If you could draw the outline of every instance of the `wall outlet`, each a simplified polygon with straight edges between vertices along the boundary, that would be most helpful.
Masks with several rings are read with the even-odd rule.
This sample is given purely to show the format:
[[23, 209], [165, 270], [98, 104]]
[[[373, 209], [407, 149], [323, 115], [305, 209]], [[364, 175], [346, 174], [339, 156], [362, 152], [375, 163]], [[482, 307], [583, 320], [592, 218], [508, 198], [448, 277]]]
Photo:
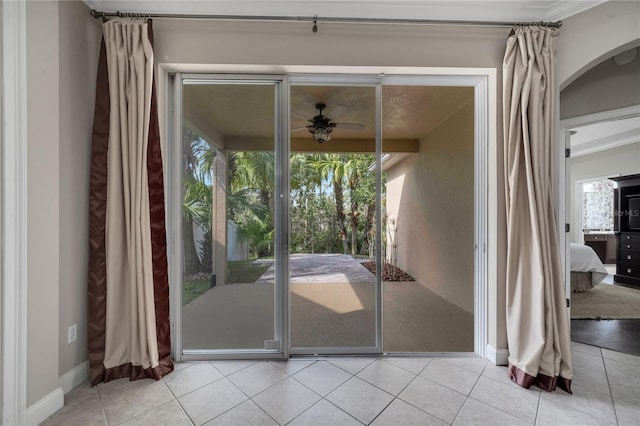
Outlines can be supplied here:
[[69, 344], [77, 340], [77, 324], [72, 324], [68, 329], [68, 342]]

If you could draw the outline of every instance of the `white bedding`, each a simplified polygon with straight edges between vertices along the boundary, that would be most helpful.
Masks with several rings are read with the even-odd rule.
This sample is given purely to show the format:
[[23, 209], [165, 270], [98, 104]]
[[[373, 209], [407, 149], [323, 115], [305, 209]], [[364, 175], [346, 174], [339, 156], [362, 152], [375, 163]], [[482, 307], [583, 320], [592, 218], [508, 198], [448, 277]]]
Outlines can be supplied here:
[[579, 244], [571, 243], [570, 248], [571, 263], [570, 268], [573, 272], [592, 272], [592, 286], [599, 284], [608, 274], [608, 272], [599, 258], [592, 248], [588, 246]]

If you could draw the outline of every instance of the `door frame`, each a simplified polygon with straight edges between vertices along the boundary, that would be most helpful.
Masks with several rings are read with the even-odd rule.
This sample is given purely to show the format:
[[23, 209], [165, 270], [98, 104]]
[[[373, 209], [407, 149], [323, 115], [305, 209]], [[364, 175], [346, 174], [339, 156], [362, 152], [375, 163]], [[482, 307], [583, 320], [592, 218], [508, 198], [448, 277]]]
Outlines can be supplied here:
[[[167, 225], [169, 246], [170, 311], [172, 338], [172, 355], [176, 361], [228, 359], [283, 359], [288, 357], [288, 286], [288, 240], [288, 179], [282, 177], [288, 175], [288, 144], [282, 141], [288, 141], [289, 121], [288, 84], [287, 75], [271, 74], [256, 74], [184, 73], [176, 72], [167, 75], [167, 98], [171, 113], [167, 118], [167, 134], [172, 142], [167, 150], [166, 173], [168, 186], [166, 207], [168, 220]], [[183, 197], [182, 166], [182, 130], [183, 124], [182, 93], [184, 79], [218, 82], [222, 84], [227, 81], [231, 84], [271, 83], [275, 84], [275, 138], [274, 151], [276, 164], [275, 189], [275, 226], [274, 249], [275, 255], [274, 310], [274, 340], [281, 342], [278, 349], [247, 349], [185, 350], [182, 343], [182, 299], [183, 263], [181, 246], [182, 238], [182, 201]]]
[[27, 419], [27, 338], [27, 212], [27, 73], [26, 49], [27, 37], [27, 15], [25, 2], [5, 2], [0, 10], [2, 54], [0, 62], [2, 93], [0, 110], [2, 117], [0, 142], [3, 155], [0, 167], [1, 201], [0, 239], [3, 247], [8, 248], [2, 251], [0, 262], [1, 325], [0, 338], [0, 424], [24, 424]]
[[[566, 223], [579, 228], [581, 224], [581, 206], [578, 210], [579, 218], [571, 217], [571, 191], [577, 191], [577, 188], [572, 188], [571, 177], [571, 158], [577, 157], [571, 153], [571, 138], [572, 130], [578, 127], [640, 116], [640, 105], [632, 105], [632, 106], [599, 112], [560, 120], [559, 131], [560, 139], [563, 143], [558, 144], [561, 151], [558, 157], [565, 160], [559, 162], [560, 189], [559, 193], [561, 197], [559, 201], [560, 211], [559, 227], [564, 228]], [[574, 230], [570, 232], [559, 232], [565, 243], [560, 245], [564, 248], [563, 258], [565, 270], [565, 288], [569, 306], [568, 313], [570, 317], [571, 286], [570, 281], [570, 265], [571, 261], [570, 250], [571, 235]], [[637, 140], [625, 140], [617, 143], [613, 143], [603, 146], [602, 150], [637, 142]], [[581, 233], [581, 229], [576, 229], [576, 236]], [[579, 184], [586, 181], [581, 180], [575, 183]], [[591, 151], [587, 154], [597, 151]]]
[[[165, 118], [165, 126], [160, 127], [166, 153], [172, 150], [169, 136], [176, 132], [171, 126], [172, 106], [169, 102], [174, 94], [174, 88], [170, 86], [170, 74], [181, 73], [217, 74], [223, 73], [275, 75], [286, 77], [309, 75], [353, 77], [357, 76], [378, 77], [383, 84], [409, 84], [419, 80], [423, 85], [446, 86], [465, 86], [474, 87], [474, 206], [475, 213], [474, 230], [474, 351], [473, 355], [488, 359], [497, 365], [503, 363], [504, 351], [498, 349], [504, 325], [499, 305], [498, 277], [499, 263], [499, 235], [498, 222], [500, 189], [498, 183], [497, 110], [497, 72], [495, 68], [440, 68], [406, 67], [332, 66], [251, 65], [229, 64], [211, 65], [158, 63], [158, 91], [160, 116]], [[170, 261], [172, 283], [171, 312], [172, 336], [172, 352], [176, 360], [183, 358], [181, 350], [177, 345], [180, 321], [176, 299], [175, 271], [179, 265]], [[171, 260], [176, 255], [176, 238], [175, 214], [169, 214], [168, 232], [170, 244], [169, 253]], [[168, 194], [176, 184], [172, 179], [167, 160], [166, 165]], [[289, 107], [288, 102], [283, 102], [283, 110], [287, 111], [282, 121], [287, 122], [287, 137]], [[254, 358], [256, 354], [234, 354], [233, 359]], [[283, 343], [281, 357], [288, 356], [288, 346]], [[285, 312], [283, 319], [288, 334], [288, 318]], [[280, 194], [288, 200], [287, 192]], [[171, 202], [168, 196], [168, 211]], [[285, 246], [288, 252], [288, 240]], [[229, 358], [231, 354], [221, 356]]]

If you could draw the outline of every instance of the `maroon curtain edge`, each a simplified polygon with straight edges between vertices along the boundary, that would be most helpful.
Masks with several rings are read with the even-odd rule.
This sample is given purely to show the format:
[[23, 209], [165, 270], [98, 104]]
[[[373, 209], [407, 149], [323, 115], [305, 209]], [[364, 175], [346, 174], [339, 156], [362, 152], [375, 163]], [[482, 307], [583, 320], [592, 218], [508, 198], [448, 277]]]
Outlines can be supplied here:
[[[154, 296], [156, 320], [156, 328], [159, 362], [163, 369], [163, 375], [170, 373], [173, 369], [173, 363], [171, 357], [171, 338], [169, 304], [169, 287], [167, 253], [165, 211], [163, 166], [161, 144], [159, 128], [157, 102], [154, 70], [152, 78], [152, 88], [147, 158], [150, 216], [153, 268]], [[148, 37], [153, 48], [154, 42], [152, 20], [148, 19]]]
[[102, 38], [100, 52], [97, 77], [94, 117], [92, 135], [92, 153], [90, 177], [89, 212], [89, 264], [87, 290], [87, 297], [88, 335], [87, 339], [90, 374], [92, 386], [97, 384], [96, 379], [104, 374], [105, 339], [106, 319], [106, 242], [105, 238], [107, 195], [107, 169], [110, 102], [105, 38]]
[[559, 388], [572, 395], [571, 386], [571, 379], [567, 379], [561, 376], [556, 376], [554, 377], [545, 375], [540, 373], [536, 376], [529, 375], [517, 367], [509, 364], [508, 373], [511, 380], [523, 388], [528, 389], [533, 385], [541, 389], [549, 392], [554, 391]]
[[[106, 315], [106, 243], [105, 239], [107, 196], [107, 166], [110, 104], [106, 50], [106, 44], [102, 38], [96, 88], [96, 95], [92, 141], [92, 154], [90, 184], [90, 228], [89, 232], [90, 250], [88, 289], [88, 353], [91, 385], [127, 377], [133, 380], [148, 378], [159, 380], [174, 369], [171, 353], [168, 272], [168, 265], [166, 253], [166, 237], [163, 170], [155, 85], [155, 71], [153, 77], [147, 160], [148, 171], [154, 293], [154, 301], [156, 312], [156, 329], [158, 349], [159, 365], [153, 368], [145, 368], [128, 363], [108, 369], [104, 368]], [[152, 21], [148, 19], [148, 29], [150, 41], [153, 47]]]

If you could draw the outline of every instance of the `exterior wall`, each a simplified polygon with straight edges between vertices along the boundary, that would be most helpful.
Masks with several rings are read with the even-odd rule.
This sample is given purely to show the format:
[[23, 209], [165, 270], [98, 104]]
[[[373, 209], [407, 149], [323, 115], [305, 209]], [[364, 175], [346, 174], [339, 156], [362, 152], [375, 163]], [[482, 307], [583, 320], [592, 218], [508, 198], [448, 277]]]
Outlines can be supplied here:
[[581, 181], [616, 176], [640, 173], [640, 142], [595, 153], [572, 158], [569, 163], [570, 165], [570, 174], [569, 189], [571, 193], [570, 206], [570, 216], [567, 218], [571, 224], [572, 230], [572, 242], [574, 242], [582, 244], [581, 237], [580, 222], [578, 216], [578, 208], [579, 196], [577, 183]]
[[425, 286], [468, 312], [473, 312], [474, 302], [474, 104], [470, 102], [421, 141], [419, 154], [408, 157], [387, 171], [387, 210], [389, 217], [397, 218], [398, 230], [398, 266], [415, 277], [417, 282]]
[[58, 371], [59, 265], [59, 125], [58, 98], [59, 94], [58, 5], [53, 0], [27, 3], [27, 186], [27, 203], [28, 207], [27, 230], [27, 406], [32, 404], [47, 395], [58, 387]]
[[[60, 173], [59, 224], [60, 233], [58, 242], [60, 261], [59, 278], [60, 285], [58, 342], [60, 355], [58, 369], [60, 376], [87, 360], [87, 297], [86, 292], [89, 244], [88, 239], [89, 181], [91, 150], [91, 138], [95, 93], [95, 85], [101, 33], [100, 23], [89, 16], [89, 8], [81, 1], [64, 1], [59, 3], [59, 35], [60, 45], [59, 106], [60, 122], [59, 135], [60, 149], [59, 168]], [[68, 345], [67, 331], [71, 324], [78, 324], [78, 340]]]
[[237, 225], [229, 220], [227, 223], [227, 261], [239, 261], [248, 259], [249, 248], [248, 241], [246, 238], [239, 234]]

